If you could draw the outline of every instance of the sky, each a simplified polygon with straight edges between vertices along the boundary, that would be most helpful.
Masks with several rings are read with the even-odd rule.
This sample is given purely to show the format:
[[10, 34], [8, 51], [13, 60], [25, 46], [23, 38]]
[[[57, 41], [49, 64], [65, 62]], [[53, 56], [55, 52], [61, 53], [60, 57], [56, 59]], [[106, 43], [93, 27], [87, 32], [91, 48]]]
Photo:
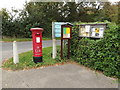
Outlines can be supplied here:
[[18, 9], [22, 9], [23, 8], [26, 1], [29, 2], [31, 0], [0, 0], [0, 9], [3, 8], [7, 8], [9, 11], [13, 6], [13, 8]]
[[[0, 3], [0, 9], [3, 8], [8, 8], [6, 9], [10, 11], [12, 7], [16, 9], [23, 9], [24, 5], [26, 1], [29, 2], [31, 0], [1, 0]], [[111, 2], [115, 2], [120, 1], [120, 0], [108, 0]]]

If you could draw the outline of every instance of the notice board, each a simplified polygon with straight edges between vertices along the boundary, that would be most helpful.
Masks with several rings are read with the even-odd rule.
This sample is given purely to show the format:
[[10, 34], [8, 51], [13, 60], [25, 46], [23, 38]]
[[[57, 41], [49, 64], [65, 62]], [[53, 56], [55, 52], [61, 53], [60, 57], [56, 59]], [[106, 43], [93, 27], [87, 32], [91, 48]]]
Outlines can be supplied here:
[[104, 36], [104, 32], [106, 28], [106, 25], [108, 25], [104, 23], [101, 23], [97, 24], [83, 24], [79, 25], [79, 36], [82, 37], [86, 37], [99, 38], [103, 38]]

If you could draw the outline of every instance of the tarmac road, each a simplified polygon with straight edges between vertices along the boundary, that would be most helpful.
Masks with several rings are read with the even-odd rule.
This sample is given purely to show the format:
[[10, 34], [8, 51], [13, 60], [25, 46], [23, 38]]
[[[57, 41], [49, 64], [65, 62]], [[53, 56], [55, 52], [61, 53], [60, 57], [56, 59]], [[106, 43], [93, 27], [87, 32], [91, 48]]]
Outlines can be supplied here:
[[[1, 51], [0, 53], [2, 53], [2, 61], [3, 60], [5, 60], [12, 57], [13, 55], [13, 46], [12, 42], [0, 42], [0, 47], [2, 47], [2, 52]], [[26, 52], [32, 50], [32, 41], [27, 41], [25, 42], [17, 42], [18, 48], [18, 53]], [[44, 47], [48, 47], [52, 46], [52, 40], [44, 40], [43, 43], [43, 49]], [[60, 40], [57, 40], [56, 43], [58, 45], [60, 45]]]

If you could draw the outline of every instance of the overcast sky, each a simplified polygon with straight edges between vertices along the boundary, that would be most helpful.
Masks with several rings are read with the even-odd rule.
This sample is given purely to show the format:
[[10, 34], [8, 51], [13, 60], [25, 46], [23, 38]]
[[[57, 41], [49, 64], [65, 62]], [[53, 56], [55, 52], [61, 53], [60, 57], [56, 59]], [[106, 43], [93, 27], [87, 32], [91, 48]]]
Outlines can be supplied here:
[[[25, 1], [29, 2], [31, 0], [1, 0], [0, 3], [0, 9], [3, 8], [8, 8], [6, 9], [11, 10], [12, 7], [16, 9], [22, 9], [25, 3]], [[111, 2], [115, 2], [120, 1], [120, 0], [108, 0]]]

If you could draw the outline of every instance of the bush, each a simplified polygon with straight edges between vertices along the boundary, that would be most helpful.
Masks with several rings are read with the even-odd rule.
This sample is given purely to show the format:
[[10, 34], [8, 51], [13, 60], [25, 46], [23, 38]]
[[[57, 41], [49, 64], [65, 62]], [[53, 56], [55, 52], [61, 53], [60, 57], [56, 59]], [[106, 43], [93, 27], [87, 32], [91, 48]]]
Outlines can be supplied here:
[[102, 71], [105, 75], [120, 78], [120, 46], [119, 48], [120, 42], [120, 29], [116, 24], [112, 23], [111, 23], [109, 24], [108, 25], [107, 30], [105, 30], [104, 38], [98, 39], [97, 40], [90, 38], [80, 38], [78, 35], [78, 31], [79, 31], [77, 26], [73, 27], [73, 31], [71, 43], [71, 55], [73, 59], [79, 63], [96, 70]]

